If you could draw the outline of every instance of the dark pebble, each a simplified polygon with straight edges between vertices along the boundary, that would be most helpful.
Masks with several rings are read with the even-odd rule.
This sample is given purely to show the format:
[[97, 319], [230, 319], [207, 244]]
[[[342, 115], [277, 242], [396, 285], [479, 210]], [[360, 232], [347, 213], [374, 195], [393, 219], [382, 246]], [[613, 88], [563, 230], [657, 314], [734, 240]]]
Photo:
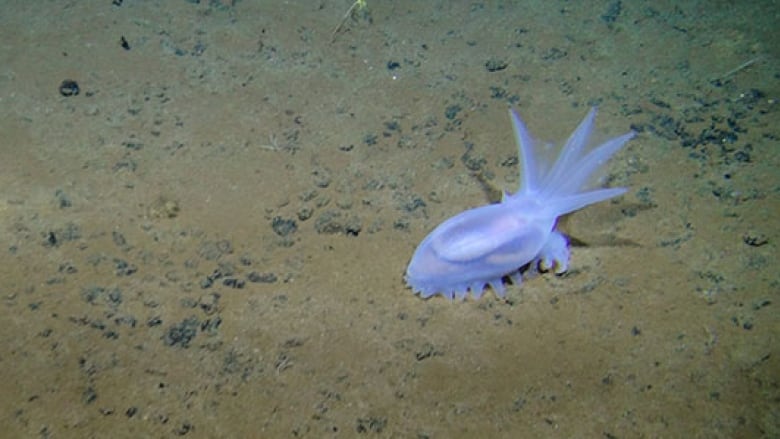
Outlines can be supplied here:
[[124, 247], [126, 244], [126, 240], [122, 233], [121, 233], [117, 231], [113, 231], [112, 234], [112, 239], [115, 245], [119, 246], [120, 247]]
[[358, 418], [357, 420], [356, 431], [359, 433], [365, 433], [369, 432], [374, 433], [381, 433], [387, 424], [387, 418], [380, 418], [371, 417], [367, 418]]
[[83, 300], [92, 305], [98, 305], [101, 301], [112, 307], [116, 307], [122, 303], [122, 292], [117, 288], [110, 290], [108, 290], [102, 287], [90, 287], [84, 289], [82, 292], [82, 296]]
[[219, 327], [221, 325], [222, 321], [221, 317], [217, 316], [216, 317], [207, 319], [200, 325], [201, 331], [208, 333], [215, 333]]
[[214, 281], [224, 277], [232, 275], [234, 271], [232, 267], [226, 264], [221, 264], [219, 268], [215, 269], [211, 275], [207, 276], [207, 278], [200, 282], [201, 288], [205, 289], [210, 287], [213, 285]]
[[48, 247], [52, 247], [59, 246], [63, 242], [77, 240], [81, 238], [81, 232], [80, 227], [72, 223], [69, 223], [62, 229], [51, 231], [45, 234], [45, 240], [44, 245]]
[[240, 289], [244, 288], [245, 284], [243, 280], [235, 278], [225, 278], [223, 281], [223, 285], [231, 288]]
[[80, 93], [80, 88], [77, 82], [73, 80], [67, 79], [63, 80], [59, 87], [59, 91], [61, 95], [66, 97], [75, 96]]
[[485, 67], [488, 72], [495, 72], [503, 70], [507, 68], [508, 62], [504, 60], [495, 58], [492, 58], [485, 63]]
[[70, 199], [62, 190], [59, 189], [55, 191], [55, 197], [57, 198], [58, 204], [60, 208], [67, 208], [72, 206], [72, 203]]
[[180, 427], [175, 430], [174, 431], [175, 434], [181, 436], [185, 435], [195, 428], [190, 423], [186, 422], [185, 422]]
[[77, 268], [74, 266], [69, 262], [65, 262], [61, 264], [60, 263], [58, 270], [58, 272], [68, 274], [73, 274], [78, 272]]
[[358, 236], [362, 229], [362, 222], [358, 217], [344, 218], [339, 211], [329, 210], [322, 213], [315, 222], [315, 230], [321, 234], [334, 234], [343, 233], [349, 236]]
[[171, 346], [178, 345], [184, 348], [189, 347], [190, 342], [194, 339], [197, 333], [200, 323], [196, 317], [190, 317], [177, 324], [170, 327], [168, 329], [163, 337], [164, 344], [167, 346]]
[[751, 161], [751, 157], [749, 153], [741, 150], [739, 151], [738, 151], [734, 154], [734, 158], [737, 162], [748, 163]]
[[372, 146], [372, 145], [376, 145], [378, 140], [378, 136], [375, 134], [366, 134], [363, 138], [363, 142], [367, 145]]
[[508, 95], [507, 90], [501, 87], [497, 86], [491, 86], [489, 87], [490, 93], [490, 97], [494, 99], [503, 99]]
[[300, 221], [305, 221], [309, 219], [313, 214], [313, 209], [308, 207], [303, 207], [297, 212], [297, 216]]
[[747, 232], [743, 237], [743, 242], [748, 245], [754, 247], [759, 247], [764, 245], [768, 243], [768, 238], [764, 234], [755, 232]]
[[610, 3], [607, 8], [606, 12], [600, 18], [606, 23], [614, 23], [617, 19], [621, 13], [622, 9], [622, 2], [619, 0]]
[[485, 158], [479, 155], [474, 155], [473, 146], [470, 142], [467, 146], [466, 152], [460, 158], [465, 167], [471, 171], [474, 172], [480, 171], [487, 162]]
[[277, 281], [277, 276], [273, 273], [259, 273], [254, 271], [248, 274], [247, 278], [250, 282], [257, 283], [273, 283]]
[[405, 212], [411, 213], [416, 211], [421, 208], [425, 208], [426, 204], [424, 200], [420, 197], [416, 195], [412, 194], [408, 199], [403, 202], [402, 207]]
[[281, 217], [277, 216], [272, 221], [272, 228], [276, 234], [283, 237], [293, 233], [297, 230], [297, 225], [294, 219], [285, 219]]
[[118, 326], [125, 325], [134, 328], [137, 326], [137, 320], [135, 317], [131, 316], [121, 316], [114, 319], [114, 323]]
[[393, 120], [384, 123], [385, 128], [388, 133], [384, 133], [382, 134], [386, 137], [393, 135], [388, 132], [400, 132], [401, 130], [400, 122]]
[[220, 298], [220, 294], [216, 293], [212, 293], [204, 296], [200, 298], [198, 304], [202, 311], [207, 315], [211, 315], [219, 309], [218, 304]]
[[457, 115], [462, 109], [459, 105], [455, 104], [456, 105], [451, 105], [446, 108], [445, 111], [445, 116], [448, 120], [452, 120], [456, 118]]
[[97, 398], [97, 394], [96, 390], [92, 387], [90, 385], [83, 393], [83, 401], [85, 404], [89, 404], [94, 402]]
[[115, 258], [114, 260], [115, 268], [115, 272], [117, 276], [128, 276], [134, 274], [137, 270], [137, 266], [133, 265], [126, 261], [121, 259]]

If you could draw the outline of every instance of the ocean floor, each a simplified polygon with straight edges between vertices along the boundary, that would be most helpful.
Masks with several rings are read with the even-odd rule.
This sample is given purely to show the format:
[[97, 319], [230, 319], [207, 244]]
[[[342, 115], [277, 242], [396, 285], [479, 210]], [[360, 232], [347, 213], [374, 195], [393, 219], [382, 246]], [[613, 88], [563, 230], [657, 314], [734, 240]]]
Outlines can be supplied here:
[[[13, 0], [4, 3], [0, 26], [0, 421], [4, 436], [18, 438], [191, 437], [195, 438], [346, 437], [439, 438], [780, 438], [780, 275], [777, 246], [780, 241], [780, 34], [777, 2], [678, 1], [400, 1], [120, 0], [50, 2]], [[577, 211], [560, 221], [573, 246], [567, 274], [540, 273], [508, 288], [506, 300], [489, 291], [479, 300], [421, 299], [404, 285], [403, 274], [416, 245], [439, 223], [462, 210], [492, 202], [500, 189], [515, 191], [519, 182], [517, 153], [507, 108], [515, 107], [538, 138], [561, 143], [595, 104], [600, 140], [634, 129], [639, 134], [606, 165], [605, 182], [631, 188], [627, 195]]]

